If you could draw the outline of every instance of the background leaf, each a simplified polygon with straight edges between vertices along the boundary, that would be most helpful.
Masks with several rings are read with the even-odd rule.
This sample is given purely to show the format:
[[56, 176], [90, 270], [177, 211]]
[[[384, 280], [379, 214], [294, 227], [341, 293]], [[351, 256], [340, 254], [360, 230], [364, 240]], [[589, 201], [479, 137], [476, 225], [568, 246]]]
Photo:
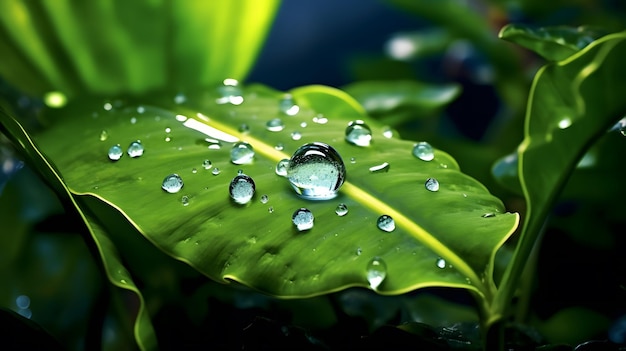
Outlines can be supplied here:
[[243, 79], [253, 63], [269, 28], [280, 2], [276, 0], [260, 2], [244, 0], [221, 2], [209, 2], [198, 0], [176, 2], [164, 0], [118, 1], [88, 1], [63, 0], [51, 2], [20, 1], [11, 0], [0, 3], [0, 47], [3, 53], [0, 75], [16, 87], [27, 93], [39, 95], [51, 90], [58, 90], [70, 95], [87, 91], [94, 93], [141, 93], [157, 89], [180, 89], [215, 83], [224, 77]]
[[[396, 294], [427, 286], [465, 287], [486, 295], [490, 292], [479, 277], [488, 267], [494, 253], [517, 226], [518, 215], [506, 213], [502, 203], [476, 181], [460, 172], [455, 161], [443, 151], [436, 150], [433, 162], [421, 161], [412, 155], [412, 142], [382, 136], [382, 127], [372, 123], [373, 141], [371, 147], [358, 147], [344, 142], [344, 130], [349, 121], [357, 117], [367, 119], [358, 104], [343, 92], [320, 86], [299, 88], [289, 92], [301, 108], [295, 116], [289, 116], [280, 109], [282, 94], [257, 85], [245, 90], [242, 105], [218, 104], [219, 90], [205, 90], [186, 95], [185, 104], [175, 104], [172, 93], [136, 99], [111, 99], [114, 108], [104, 109], [102, 100], [82, 100], [61, 110], [49, 110], [48, 120], [55, 121], [46, 132], [37, 136], [37, 143], [54, 162], [74, 194], [94, 196], [119, 209], [144, 236], [165, 252], [218, 281], [235, 280], [265, 292], [284, 297], [302, 297], [331, 292], [351, 286], [368, 286], [365, 269], [372, 257], [381, 256], [388, 265], [387, 277], [377, 291], [386, 294]], [[302, 144], [313, 141], [329, 142], [344, 157], [349, 179], [336, 199], [325, 201], [307, 201], [298, 197], [285, 179], [274, 174], [275, 165]], [[239, 169], [255, 180], [257, 196], [246, 206], [235, 205], [228, 196], [228, 185]], [[140, 139], [146, 154], [137, 158], [123, 157], [116, 163], [107, 159], [107, 150], [112, 146]], [[254, 164], [236, 165], [230, 162], [230, 150], [233, 140], [247, 140], [256, 150]], [[308, 207], [315, 215], [315, 227], [308, 232], [298, 233], [291, 222], [292, 213], [300, 207]], [[160, 189], [164, 177], [173, 173], [180, 174], [186, 184], [178, 194], [169, 194]], [[384, 213], [396, 219], [396, 230], [388, 234], [376, 228], [376, 219]], [[272, 118], [281, 118], [286, 126], [282, 132], [269, 132], [264, 125]], [[429, 176], [438, 179], [441, 185], [439, 192], [428, 192], [423, 185]], [[390, 162], [389, 172], [373, 173], [368, 169], [384, 162]], [[338, 217], [334, 209], [341, 202], [349, 207], [348, 216]], [[218, 176], [202, 166], [205, 158], [222, 171]], [[447, 261], [443, 269], [436, 266], [439, 256]], [[294, 140], [290, 133], [301, 132], [301, 140]], [[266, 204], [258, 200], [262, 194], [270, 196]], [[182, 196], [187, 196], [188, 205], [181, 203]], [[494, 213], [494, 217], [482, 218], [485, 213]], [[472, 236], [468, 238], [467, 228], [472, 228]], [[282, 152], [274, 147], [282, 144]], [[215, 135], [215, 130], [227, 134]]]

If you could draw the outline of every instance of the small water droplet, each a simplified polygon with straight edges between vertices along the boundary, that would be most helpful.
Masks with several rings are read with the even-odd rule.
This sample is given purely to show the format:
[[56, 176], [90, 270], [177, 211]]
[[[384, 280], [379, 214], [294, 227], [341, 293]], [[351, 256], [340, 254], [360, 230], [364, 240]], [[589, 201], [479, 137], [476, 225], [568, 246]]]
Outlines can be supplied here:
[[446, 263], [445, 259], [441, 258], [438, 258], [436, 261], [436, 266], [441, 269], [442, 269], [446, 268]]
[[361, 120], [350, 121], [345, 131], [345, 140], [350, 143], [359, 146], [369, 146], [372, 138], [371, 130], [367, 124]]
[[391, 232], [395, 230], [395, 222], [391, 216], [387, 215], [381, 215], [377, 220], [377, 227], [381, 230], [385, 231], [386, 232]]
[[389, 168], [390, 170], [390, 164], [387, 162], [382, 163], [382, 164], [370, 167], [369, 170], [372, 173], [379, 173], [388, 172]]
[[279, 151], [282, 151], [284, 149], [284, 145], [283, 143], [279, 143], [275, 145], [274, 148]]
[[192, 170], [191, 170], [193, 174], [196, 174], [197, 173], [197, 169], [196, 168], [192, 168]]
[[495, 213], [491, 212], [487, 213], [486, 213], [481, 216], [484, 218], [488, 218], [495, 217], [496, 215]]
[[316, 115], [318, 116], [313, 117], [313, 122], [319, 124], [326, 124], [328, 121], [328, 119], [322, 115], [320, 114]]
[[108, 138], [108, 132], [106, 130], [102, 130], [100, 134], [100, 136], [99, 140], [102, 141], [106, 141]]
[[344, 181], [346, 176], [345, 166], [341, 157], [334, 148], [326, 144], [318, 142], [305, 144], [296, 150], [289, 161], [287, 171], [287, 176], [294, 190], [303, 198], [313, 200], [322, 200], [334, 198]]
[[44, 94], [43, 101], [46, 106], [53, 108], [60, 108], [66, 105], [67, 101], [68, 101], [67, 96], [62, 93], [57, 91], [54, 91]]
[[311, 211], [305, 208], [300, 208], [294, 212], [292, 216], [292, 220], [294, 224], [299, 231], [303, 231], [308, 230], [312, 228], [314, 223], [314, 217]]
[[368, 262], [366, 270], [367, 279], [372, 289], [377, 290], [386, 277], [387, 273], [387, 268], [386, 264], [382, 258], [378, 257], [374, 257]]
[[305, 122], [301, 122], [300, 125], [301, 128], [306, 128], [307, 127], [307, 123]]
[[233, 105], [239, 105], [244, 102], [243, 93], [241, 87], [240, 88], [239, 83], [236, 79], [228, 78], [223, 80], [223, 84], [217, 88], [220, 97], [215, 100], [219, 104], [224, 104], [229, 103]]
[[300, 132], [296, 131], [295, 131], [291, 133], [291, 136], [292, 140], [296, 141], [301, 139], [302, 138], [302, 134]]
[[389, 138], [388, 139], [393, 137], [393, 130], [389, 127], [387, 126], [383, 128], [382, 134], [385, 138]]
[[131, 125], [132, 124], [136, 124], [137, 120], [137, 119], [136, 117], [132, 117], [130, 120]]
[[269, 199], [268, 195], [264, 195], [266, 194], [262, 195], [260, 199], [261, 203], [266, 204], [269, 200]]
[[414, 156], [424, 161], [430, 161], [434, 159], [434, 150], [432, 146], [428, 143], [426, 142], [420, 142], [416, 144], [415, 144], [412, 152]]
[[425, 183], [425, 188], [428, 190], [432, 192], [435, 192], [439, 190], [439, 183], [436, 179], [432, 178], [428, 178]]
[[572, 120], [568, 117], [566, 117], [562, 119], [558, 122], [558, 127], [561, 129], [565, 129], [571, 126], [572, 124]]
[[214, 169], [213, 167], [212, 174], [216, 176], [217, 175], [219, 175], [221, 171], [220, 170], [218, 167], [215, 167]]
[[28, 309], [30, 306], [31, 301], [28, 295], [20, 295], [16, 298], [15, 302], [16, 306], [20, 309]]
[[279, 110], [283, 113], [287, 115], [292, 116], [296, 115], [299, 111], [299, 107], [295, 102], [291, 94], [285, 94], [281, 100], [279, 102]]
[[106, 102], [105, 104], [104, 102], [103, 109], [107, 111], [111, 111], [113, 109], [113, 105], [110, 102]]
[[273, 213], [274, 211], [273, 205], [272, 207], [271, 205], [268, 209], [269, 214], [270, 213]]
[[335, 213], [339, 216], [345, 216], [348, 212], [348, 208], [346, 204], [342, 203], [338, 204], [335, 210]]
[[136, 110], [138, 112], [136, 113], [143, 114], [145, 111], [145, 107], [141, 106], [138, 106]]
[[238, 142], [233, 145], [231, 152], [231, 162], [235, 164], [251, 164], [254, 158], [255, 152], [252, 146], [246, 142]]
[[138, 139], [137, 141], [132, 141], [128, 148], [127, 153], [130, 157], [134, 158], [142, 156], [144, 152], [144, 148], [140, 141]]
[[359, 256], [362, 254], [362, 248], [360, 247], [359, 246], [356, 250], [356, 255]]
[[283, 122], [280, 118], [275, 118], [266, 122], [266, 130], [274, 132], [278, 132], [283, 130], [285, 126]]
[[350, 163], [355, 164], [356, 162], [356, 158], [355, 157], [351, 157], [350, 159]]
[[169, 133], [167, 134], [171, 133], [171, 128], [167, 127], [166, 129], [165, 127], [165, 133]]
[[181, 190], [184, 184], [182, 178], [177, 174], [171, 174], [167, 176], [163, 179], [162, 185], [162, 189], [169, 193], [176, 193]]
[[238, 130], [240, 133], [247, 134], [250, 132], [250, 128], [249, 125], [244, 123], [240, 125]]
[[123, 151], [120, 145], [118, 144], [111, 146], [108, 151], [108, 156], [110, 160], [115, 161], [119, 160], [122, 156], [123, 155]]
[[288, 170], [290, 160], [288, 159], [282, 159], [276, 164], [275, 171], [277, 175], [285, 177], [286, 175], [287, 177], [287, 168]]
[[212, 162], [209, 160], [207, 159], [203, 161], [202, 165], [205, 170], [208, 170], [212, 168]]
[[237, 172], [238, 175], [240, 175], [244, 174], [242, 169], [239, 169]]
[[623, 136], [626, 136], [626, 117], [624, 117], [618, 121], [614, 126], [609, 129], [609, 132], [616, 131], [616, 130], [620, 132]]
[[183, 205], [184, 206], [188, 206], [189, 204], [189, 197], [186, 195], [185, 195], [181, 197], [181, 202]]
[[234, 177], [230, 184], [229, 189], [230, 196], [236, 203], [241, 204], [246, 204], [251, 200], [254, 195], [255, 191], [255, 184], [252, 178], [242, 173]]
[[177, 104], [182, 104], [186, 101], [186, 97], [183, 93], [179, 93], [174, 96], [174, 102]]

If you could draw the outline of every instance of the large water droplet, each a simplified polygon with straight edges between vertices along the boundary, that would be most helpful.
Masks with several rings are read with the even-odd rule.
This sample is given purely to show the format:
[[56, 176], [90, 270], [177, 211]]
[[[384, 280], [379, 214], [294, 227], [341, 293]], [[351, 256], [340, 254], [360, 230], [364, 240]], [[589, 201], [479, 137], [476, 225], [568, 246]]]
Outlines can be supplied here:
[[348, 208], [346, 204], [342, 203], [338, 204], [335, 210], [335, 213], [339, 216], [345, 216], [348, 212]]
[[350, 143], [359, 146], [369, 146], [371, 141], [372, 137], [371, 129], [361, 120], [350, 121], [345, 131], [345, 140]]
[[131, 142], [131, 143], [128, 148], [127, 152], [130, 157], [134, 158], [142, 156], [144, 152], [144, 148], [140, 141], [138, 140]]
[[252, 178], [242, 173], [234, 177], [230, 184], [229, 189], [230, 196], [236, 203], [241, 204], [246, 204], [251, 200], [254, 195], [255, 191], [255, 184]]
[[177, 174], [171, 174], [164, 178], [162, 185], [162, 189], [169, 193], [176, 193], [181, 190], [184, 184], [182, 178]]
[[306, 144], [297, 149], [289, 161], [287, 172], [287, 176], [294, 190], [302, 197], [306, 199], [317, 200], [321, 200], [334, 198], [346, 177], [346, 173], [345, 166], [341, 157], [334, 148], [326, 144], [318, 142]]
[[202, 165], [205, 170], [208, 170], [212, 168], [212, 162], [209, 160], [207, 159], [203, 161]]
[[288, 170], [290, 160], [288, 159], [281, 159], [277, 164], [275, 170], [276, 174], [280, 176], [287, 176], [287, 168]]
[[428, 178], [425, 183], [425, 188], [430, 191], [435, 192], [439, 190], [439, 183], [436, 179], [432, 178]]
[[233, 145], [231, 152], [231, 159], [232, 163], [237, 164], [248, 164], [252, 163], [255, 154], [254, 150], [252, 146], [246, 142], [238, 142]]
[[276, 132], [281, 131], [283, 130], [285, 126], [283, 122], [280, 118], [275, 118], [266, 122], [266, 129], [269, 131]]
[[387, 268], [386, 264], [382, 258], [378, 257], [375, 257], [369, 261], [366, 268], [366, 276], [371, 288], [375, 290], [379, 287], [386, 277], [387, 273]]
[[108, 156], [110, 160], [115, 161], [119, 160], [122, 156], [123, 155], [123, 151], [120, 145], [118, 144], [110, 147], [110, 148], [108, 151]]
[[434, 150], [432, 146], [428, 143], [426, 142], [420, 142], [416, 144], [415, 145], [412, 152], [414, 156], [424, 161], [430, 161], [435, 158], [434, 157]]
[[299, 111], [299, 107], [295, 102], [291, 94], [285, 94], [279, 103], [279, 108], [281, 112], [287, 115], [292, 116], [296, 115]]
[[239, 85], [238, 81], [235, 79], [228, 78], [223, 81], [223, 85], [219, 86], [217, 90], [220, 95], [221, 96], [215, 100], [219, 104], [224, 104], [229, 103], [235, 105], [240, 105], [244, 100], [242, 90]]
[[292, 220], [294, 224], [299, 231], [303, 231], [308, 230], [312, 228], [314, 223], [314, 217], [311, 211], [305, 208], [300, 208], [293, 213]]
[[391, 216], [387, 215], [381, 215], [377, 220], [377, 227], [381, 230], [385, 231], [386, 232], [391, 232], [396, 229], [395, 228], [395, 222]]

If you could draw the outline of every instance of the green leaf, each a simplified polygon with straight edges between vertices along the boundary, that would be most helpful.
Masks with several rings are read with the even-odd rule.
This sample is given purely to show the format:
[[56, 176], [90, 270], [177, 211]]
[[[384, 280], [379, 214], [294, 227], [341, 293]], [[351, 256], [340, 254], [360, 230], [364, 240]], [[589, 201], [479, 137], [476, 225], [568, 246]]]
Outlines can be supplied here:
[[115, 248], [97, 220], [88, 213], [83, 212], [76, 201], [76, 196], [72, 194], [56, 171], [35, 146], [32, 140], [23, 128], [6, 110], [4, 106], [0, 104], [0, 121], [1, 131], [11, 138], [15, 144], [20, 146], [23, 153], [40, 173], [43, 178], [52, 186], [55, 191], [66, 198], [74, 207], [84, 222], [96, 245], [106, 274], [110, 282], [120, 288], [125, 289], [135, 294], [139, 301], [133, 332], [138, 345], [141, 350], [152, 350], [156, 348], [156, 337], [145, 306], [142, 295], [130, 276]]
[[275, 0], [261, 2], [244, 0], [222, 2], [149, 0], [131, 1], [84, 1], [62, 0], [51, 2], [25, 2], [17, 0], [8, 0], [0, 3], [0, 47], [3, 53], [0, 68], [0, 75], [16, 87], [28, 93], [39, 95], [51, 90], [58, 90], [69, 95], [87, 92], [100, 94], [141, 93], [158, 89], [181, 89], [215, 83], [225, 78], [244, 79], [254, 61], [269, 28], [280, 2]]
[[[485, 296], [491, 294], [489, 282], [479, 278], [491, 269], [492, 256], [518, 225], [518, 214], [506, 213], [501, 201], [491, 195], [484, 186], [459, 171], [457, 163], [445, 152], [436, 149], [434, 161], [426, 162], [412, 156], [413, 142], [382, 137], [383, 128], [367, 118], [359, 104], [342, 91], [316, 85], [289, 91], [301, 109], [294, 117], [279, 110], [279, 103], [284, 94], [259, 86], [245, 88], [241, 105], [217, 104], [218, 90], [202, 90], [186, 96], [185, 103], [175, 105], [172, 93], [133, 99], [111, 99], [114, 108], [105, 110], [103, 100], [82, 98], [62, 109], [47, 111], [47, 119], [53, 123], [48, 130], [36, 137], [37, 143], [61, 173], [65, 183], [77, 197], [94, 196], [116, 208], [150, 241], [171, 256], [185, 262], [216, 281], [235, 280], [264, 292], [284, 297], [302, 297], [322, 294], [352, 286], [368, 286], [366, 269], [371, 258], [380, 257], [387, 263], [387, 277], [377, 291], [383, 294], [398, 294], [426, 286], [464, 287]], [[275, 174], [275, 165], [303, 144], [314, 141], [329, 143], [346, 161], [347, 180], [336, 199], [324, 201], [307, 201], [297, 196], [286, 179]], [[256, 196], [246, 206], [236, 205], [228, 196], [229, 183], [240, 169], [256, 182]], [[348, 121], [359, 118], [371, 124], [374, 142], [368, 147], [353, 146], [343, 139]], [[248, 141], [257, 153], [252, 164], [236, 165], [230, 162], [230, 150], [235, 140]], [[117, 163], [108, 159], [107, 150], [117, 143], [125, 149], [134, 140], [140, 140], [146, 149], [143, 156], [134, 159], [125, 154]], [[315, 226], [308, 232], [297, 232], [291, 220], [293, 212], [302, 207], [310, 208], [315, 217]], [[184, 188], [177, 194], [166, 193], [161, 188], [163, 179], [174, 172], [184, 179]], [[396, 229], [390, 233], [379, 230], [375, 220], [384, 213], [395, 218]], [[268, 131], [264, 125], [272, 118], [281, 118], [286, 126], [281, 132]], [[428, 192], [423, 185], [431, 176], [439, 181], [441, 188], [436, 192]], [[368, 169], [384, 162], [391, 164], [388, 172], [373, 173]], [[339, 203], [346, 203], [350, 212], [344, 217], [336, 216], [335, 209]], [[203, 168], [205, 158], [222, 171], [218, 176]], [[295, 131], [301, 132], [301, 140], [294, 140], [289, 134]], [[436, 267], [439, 257], [447, 262], [443, 269]], [[259, 201], [263, 194], [270, 196], [267, 204]], [[280, 143], [284, 149], [280, 152], [274, 147]], [[187, 206], [182, 203], [182, 196], [187, 196]], [[485, 213], [494, 213], [493, 217], [483, 218]]]
[[396, 109], [404, 107], [410, 108], [416, 113], [422, 115], [428, 114], [440, 109], [451, 102], [458, 97], [461, 91], [460, 86], [453, 84], [445, 84], [437, 85], [424, 83], [416, 81], [397, 81], [365, 81], [352, 83], [344, 87], [344, 90], [356, 99], [366, 110], [370, 114], [374, 115], [388, 113]]
[[527, 210], [520, 243], [517, 248], [511, 269], [505, 275], [501, 293], [494, 302], [494, 311], [504, 311], [516, 285], [512, 282], [518, 277], [539, 233], [550, 210], [577, 164], [593, 143], [603, 136], [626, 112], [626, 103], [621, 93], [626, 87], [626, 72], [623, 68], [623, 58], [626, 53], [626, 32], [606, 36], [594, 42], [584, 49], [563, 61], [544, 66], [537, 74], [533, 83], [525, 127], [525, 138], [518, 150], [520, 179], [527, 205]]
[[500, 30], [499, 37], [505, 40], [510, 41], [533, 51], [549, 61], [558, 61], [566, 59], [584, 48], [592, 42], [597, 39], [609, 33], [600, 29], [586, 26], [576, 27], [563, 26], [543, 27], [537, 28], [525, 25], [517, 24], [510, 24], [505, 26]]

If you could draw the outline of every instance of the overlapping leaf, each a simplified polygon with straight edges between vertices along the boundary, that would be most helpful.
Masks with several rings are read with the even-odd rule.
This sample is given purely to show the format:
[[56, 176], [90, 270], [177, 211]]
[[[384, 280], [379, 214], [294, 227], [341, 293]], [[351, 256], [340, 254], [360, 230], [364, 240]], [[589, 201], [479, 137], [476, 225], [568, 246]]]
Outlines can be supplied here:
[[[49, 111], [50, 128], [36, 138], [38, 145], [55, 165], [72, 192], [80, 196], [94, 196], [120, 210], [146, 238], [170, 255], [189, 264], [215, 280], [233, 279], [265, 292], [285, 297], [315, 295], [353, 286], [367, 286], [366, 269], [371, 258], [380, 257], [387, 263], [387, 277], [378, 289], [380, 293], [395, 294], [426, 286], [453, 286], [473, 289], [483, 294], [489, 293], [479, 276], [486, 270], [495, 251], [517, 226], [518, 215], [506, 213], [502, 203], [476, 181], [460, 172], [455, 161], [443, 151], [436, 150], [434, 161], [423, 161], [412, 156], [413, 142], [384, 137], [380, 126], [372, 124], [373, 142], [369, 147], [353, 146], [343, 139], [348, 121], [358, 118], [367, 119], [359, 105], [344, 93], [326, 87], [304, 87], [291, 92], [301, 110], [293, 116], [282, 113], [279, 107], [282, 94], [262, 87], [250, 87], [245, 91], [241, 105], [217, 104], [217, 90], [207, 90], [187, 95], [183, 103], [176, 105], [173, 94], [131, 100], [91, 101], [84, 99], [64, 109]], [[275, 174], [275, 165], [301, 145], [313, 141], [325, 142], [336, 148], [346, 163], [347, 182], [334, 200], [310, 202], [298, 197], [286, 179]], [[235, 205], [228, 196], [228, 185], [240, 169], [255, 180], [257, 195], [245, 206]], [[234, 140], [246, 140], [256, 149], [253, 164], [237, 165], [230, 162], [230, 149]], [[125, 154], [117, 163], [108, 160], [107, 149], [118, 143], [125, 148], [133, 140], [140, 140], [146, 149], [143, 156], [134, 159]], [[291, 222], [292, 212], [301, 207], [309, 208], [315, 214], [315, 225], [310, 231], [298, 232]], [[164, 177], [173, 173], [181, 175], [185, 185], [178, 194], [165, 193], [160, 187]], [[390, 233], [379, 230], [375, 220], [385, 213], [396, 220], [396, 229]], [[281, 118], [286, 128], [279, 132], [268, 131], [264, 125], [272, 118]], [[431, 176], [440, 182], [437, 193], [426, 190], [423, 183]], [[339, 203], [346, 203], [350, 212], [344, 217], [336, 216], [335, 209]], [[373, 173], [368, 169], [384, 162], [391, 164], [387, 172]], [[212, 170], [203, 169], [203, 160], [212, 161]], [[447, 261], [444, 269], [437, 266], [439, 257]], [[268, 195], [269, 202], [261, 203], [260, 195]], [[292, 131], [301, 133], [300, 139], [291, 136]], [[211, 174], [214, 168], [220, 168], [220, 175]]]

